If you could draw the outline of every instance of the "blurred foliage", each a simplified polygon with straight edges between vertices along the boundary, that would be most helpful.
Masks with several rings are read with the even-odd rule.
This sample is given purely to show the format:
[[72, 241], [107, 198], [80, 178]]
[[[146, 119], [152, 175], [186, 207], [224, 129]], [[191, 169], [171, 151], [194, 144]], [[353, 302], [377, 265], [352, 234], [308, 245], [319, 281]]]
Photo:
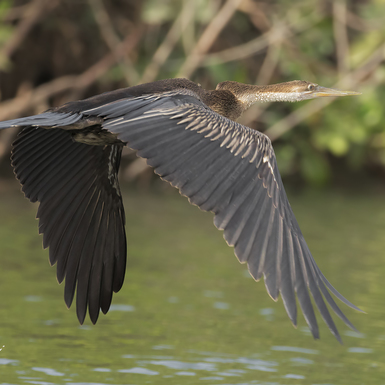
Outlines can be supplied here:
[[[1, 52], [7, 41], [11, 38], [14, 31], [14, 29], [11, 25], [4, 23], [0, 23], [0, 52]], [[1, 20], [6, 16], [12, 5], [11, 0], [1, 0], [0, 3], [0, 20]], [[6, 68], [7, 64], [9, 64], [7, 58], [3, 55], [4, 56], [0, 56], [0, 70]]]
[[[382, 176], [385, 168], [385, 120], [382, 100], [385, 96], [383, 58], [385, 50], [385, 10], [382, 0], [327, 1], [281, 0], [270, 1], [204, 0], [148, 0], [140, 2], [133, 0], [92, 0], [77, 2], [70, 0], [0, 0], [0, 117], [3, 102], [14, 100], [25, 92], [32, 92], [39, 87], [66, 75], [81, 75], [112, 53], [116, 60], [91, 82], [81, 89], [75, 88], [50, 93], [42, 102], [31, 103], [30, 108], [15, 108], [15, 113], [7, 118], [39, 112], [53, 105], [141, 82], [184, 75], [208, 88], [214, 88], [219, 81], [232, 80], [248, 83], [271, 83], [302, 79], [333, 87], [350, 89], [362, 92], [360, 97], [342, 98], [300, 119], [295, 126], [285, 126], [283, 133], [273, 137], [279, 166], [283, 176], [298, 176], [311, 184], [322, 185], [338, 178], [340, 173], [370, 172], [377, 178]], [[286, 123], [285, 118], [288, 114], [300, 115], [311, 101], [302, 103], [265, 105], [257, 106], [242, 119], [243, 123], [269, 134], [269, 127]], [[216, 36], [205, 34], [206, 29], [218, 26], [225, 16], [220, 12], [232, 2], [235, 10]], [[120, 55], [117, 46], [125, 39], [137, 36], [137, 42]], [[194, 65], [194, 56], [199, 54], [198, 64]]]

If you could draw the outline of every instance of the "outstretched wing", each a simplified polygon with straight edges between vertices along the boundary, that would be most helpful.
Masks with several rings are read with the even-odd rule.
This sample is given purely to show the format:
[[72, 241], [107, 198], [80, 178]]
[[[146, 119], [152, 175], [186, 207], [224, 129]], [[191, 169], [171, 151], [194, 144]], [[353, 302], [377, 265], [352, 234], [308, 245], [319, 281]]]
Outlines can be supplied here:
[[219, 229], [224, 230], [224, 238], [230, 246], [234, 246], [236, 255], [241, 263], [247, 263], [251, 275], [257, 280], [264, 276], [267, 291], [274, 300], [281, 294], [287, 312], [293, 324], [296, 324], [296, 293], [305, 318], [315, 338], [319, 337], [318, 327], [309, 292], [327, 325], [340, 342], [340, 337], [324, 300], [349, 327], [355, 329], [336, 304], [327, 288], [342, 301], [355, 309], [360, 310], [339, 294], [325, 278], [314, 261], [289, 204], [277, 167], [275, 155], [269, 139], [264, 135], [230, 120], [214, 112], [194, 97], [179, 94], [161, 98], [137, 98], [133, 100], [124, 100], [84, 111], [84, 115], [93, 114], [104, 118], [102, 127], [112, 133], [132, 148], [154, 168], [156, 173], [176, 187], [194, 204], [206, 211], [211, 211], [215, 213], [214, 224]]
[[[113, 291], [119, 291], [124, 281], [126, 259], [125, 216], [117, 178], [122, 148], [118, 145], [92, 146], [74, 142], [69, 133], [58, 128], [46, 129], [38, 127], [27, 127], [19, 135], [13, 145], [12, 163], [17, 177], [21, 183], [25, 195], [33, 202], [40, 201], [37, 216], [39, 220], [39, 232], [43, 234], [43, 246], [49, 248], [50, 264], [57, 264], [57, 278], [60, 283], [65, 277], [65, 302], [70, 308], [77, 285], [76, 305], [79, 322], [83, 323], [88, 306], [91, 320], [96, 323], [100, 308], [105, 314], [110, 307]], [[44, 116], [39, 116], [36, 123], [40, 124], [44, 120]]]
[[40, 115], [40, 122], [36, 123], [38, 116], [7, 122], [5, 126], [0, 123], [0, 128], [11, 125], [26, 125], [59, 126], [63, 129], [80, 130], [87, 126], [88, 121], [101, 127], [135, 150], [154, 168], [156, 173], [176, 187], [194, 204], [206, 211], [211, 211], [215, 213], [214, 224], [219, 229], [224, 230], [224, 238], [230, 246], [234, 246], [236, 255], [241, 263], [247, 263], [251, 275], [257, 280], [264, 276], [267, 291], [275, 301], [281, 293], [287, 314], [295, 326], [297, 321], [296, 294], [306, 320], [314, 337], [319, 338], [318, 327], [311, 300], [311, 296], [332, 333], [341, 341], [339, 334], [324, 300], [349, 327], [355, 329], [336, 304], [328, 290], [350, 307], [359, 310], [335, 290], [318, 268], [304, 239], [289, 203], [278, 171], [274, 152], [269, 139], [264, 135], [230, 120], [214, 112], [188, 91], [183, 89], [156, 95], [125, 98], [105, 103], [100, 99], [94, 108], [83, 109], [79, 108], [72, 114], [66, 106]]

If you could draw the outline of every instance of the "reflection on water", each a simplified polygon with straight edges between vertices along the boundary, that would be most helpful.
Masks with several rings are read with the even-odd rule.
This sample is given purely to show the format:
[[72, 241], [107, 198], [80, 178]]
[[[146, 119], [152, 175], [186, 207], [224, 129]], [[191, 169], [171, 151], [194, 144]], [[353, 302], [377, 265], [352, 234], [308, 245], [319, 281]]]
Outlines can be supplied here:
[[[29, 370], [16, 371], [18, 381], [12, 384], [24, 383], [46, 385], [63, 384], [79, 385], [81, 384], [96, 385], [116, 384], [114, 377], [119, 374], [127, 375], [125, 382], [134, 379], [139, 383], [149, 383], [141, 379], [150, 376], [157, 376], [164, 379], [169, 379], [179, 377], [195, 377], [197, 380], [221, 384], [229, 377], [241, 378], [246, 376], [259, 377], [258, 372], [282, 373], [281, 366], [288, 370], [287, 374], [275, 374], [272, 378], [275, 382], [261, 382], [257, 381], [224, 383], [228, 385], [255, 384], [278, 385], [288, 383], [284, 380], [305, 380], [306, 376], [300, 373], [302, 367], [315, 364], [318, 360], [312, 360], [302, 356], [289, 357], [293, 354], [320, 355], [318, 351], [309, 349], [287, 346], [271, 346], [271, 352], [286, 352], [283, 356], [276, 356], [269, 351], [257, 355], [262, 358], [248, 357], [239, 357], [235, 355], [210, 352], [198, 352], [188, 351], [179, 353], [186, 357], [184, 361], [178, 360], [176, 356], [140, 355], [131, 354], [122, 356], [125, 361], [124, 367], [115, 369], [100, 367], [93, 368], [91, 371], [106, 375], [106, 382], [73, 382], [67, 377], [63, 381], [53, 380], [49, 381], [49, 377], [62, 377], [68, 374], [53, 368], [33, 367]], [[0, 365], [14, 365], [18, 366], [23, 365], [16, 360], [0, 358]], [[174, 351], [173, 347], [169, 345], [155, 345], [150, 350], [163, 350]], [[348, 352], [355, 353], [371, 353], [371, 349], [357, 348], [348, 348]], [[37, 377], [28, 376], [34, 372], [39, 372], [45, 376]], [[79, 375], [72, 370], [68, 377], [75, 377]], [[270, 359], [262, 359], [264, 355]], [[314, 385], [326, 385], [324, 384], [314, 383]], [[315, 365], [311, 370], [317, 370]], [[1, 383], [5, 384], [10, 385], [12, 383]], [[83, 363], [82, 359], [78, 364]]]
[[[115, 372], [125, 374], [135, 374], [145, 376], [161, 376], [164, 378], [172, 378], [175, 376], [195, 376], [200, 380], [206, 381], [211, 380], [219, 381], [223, 380], [227, 377], [241, 377], [253, 371], [272, 372], [278, 372], [280, 363], [279, 359], [275, 360], [264, 360], [259, 358], [231, 356], [227, 354], [223, 357], [217, 353], [211, 352], [203, 352], [194, 354], [190, 352], [188, 356], [188, 361], [182, 361], [173, 356], [157, 356], [125, 355], [123, 356], [126, 360], [125, 368], [116, 369]], [[52, 368], [32, 367], [31, 371], [40, 372], [49, 377], [65, 376], [65, 373], [60, 372]], [[47, 382], [45, 378], [29, 377], [25, 376], [29, 371], [23, 371], [23, 375], [17, 378], [27, 383], [34, 383], [45, 384], [62, 382]], [[293, 363], [292, 372], [298, 367], [298, 363], [305, 364], [311, 364], [314, 362], [301, 357], [296, 357], [290, 360]], [[98, 367], [91, 370], [100, 373], [108, 373], [109, 377], [113, 377], [114, 371], [109, 368]], [[288, 373], [279, 377], [289, 379], [303, 379], [305, 378], [302, 374]], [[4, 365], [12, 363], [12, 360], [3, 360]], [[153, 346], [152, 349], [159, 350], [159, 346]], [[156, 370], [157, 367], [162, 367], [163, 369]], [[71, 376], [77, 375], [72, 372]], [[171, 346], [167, 348], [173, 350]], [[209, 376], [205, 375], [208, 371]], [[293, 351], [297, 350], [293, 347]]]
[[213, 305], [214, 308], [219, 309], [226, 310], [230, 308], [230, 305], [228, 303], [222, 302], [214, 302]]
[[46, 375], [53, 376], [63, 376], [66, 374], [58, 372], [56, 370], [44, 368], [36, 367], [32, 367], [32, 369], [33, 371], [42, 372], [46, 374]]
[[135, 307], [130, 305], [114, 304], [112, 304], [109, 310], [110, 312], [113, 311], [117, 311], [130, 312], [135, 311]]
[[373, 349], [368, 348], [356, 347], [350, 347], [348, 350], [348, 352], [353, 353], [373, 353]]
[[30, 295], [29, 296], [25, 296], [24, 299], [25, 301], [32, 302], [39, 302], [43, 300], [42, 297], [38, 296]]
[[314, 362], [315, 361], [306, 358], [298, 357], [292, 357], [294, 358], [290, 358], [290, 361], [294, 363], [303, 364], [313, 364]]
[[7, 359], [5, 358], [0, 358], [0, 365], [16, 365], [18, 362], [18, 360]]
[[352, 330], [346, 330], [344, 333], [344, 335], [357, 338], [366, 338], [366, 335], [364, 333], [360, 333]]
[[343, 308], [361, 333], [349, 331], [336, 319], [346, 345], [340, 346], [320, 320], [321, 341], [313, 341], [300, 313], [297, 330], [291, 326], [280, 299], [276, 305], [266, 294], [263, 283], [255, 283], [245, 272], [212, 224], [212, 217], [201, 212], [176, 195], [162, 197], [131, 192], [125, 196], [127, 211], [127, 230], [130, 254], [125, 286], [115, 297], [108, 316], [101, 315], [96, 327], [87, 320], [85, 325], [78, 326], [74, 310], [67, 311], [63, 303], [63, 287], [56, 284], [53, 269], [47, 265], [47, 252], [42, 251], [34, 218], [35, 208], [16, 194], [10, 194], [0, 199], [0, 251], [1, 259], [0, 282], [0, 347], [0, 385], [38, 384], [43, 385], [113, 385], [157, 384], [162, 385], [216, 384], [227, 385], [327, 385], [382, 384], [385, 377], [385, 314], [383, 277], [385, 273], [385, 239], [383, 232], [385, 221], [385, 207], [382, 196], [348, 198], [332, 194], [306, 195], [291, 200], [310, 246], [322, 270], [339, 291], [367, 312], [365, 316]]
[[302, 353], [307, 354], [317, 354], [319, 353], [317, 350], [307, 349], [297, 347], [285, 346], [273, 346], [272, 345], [271, 350], [280, 351], [285, 351]]
[[153, 375], [157, 375], [160, 373], [158, 372], [141, 367], [132, 367], [134, 368], [126, 369], [121, 369], [117, 371], [120, 373], [133, 373], [138, 374]]
[[305, 379], [305, 377], [301, 375], [291, 374], [287, 374], [283, 376], [283, 378], [294, 379]]

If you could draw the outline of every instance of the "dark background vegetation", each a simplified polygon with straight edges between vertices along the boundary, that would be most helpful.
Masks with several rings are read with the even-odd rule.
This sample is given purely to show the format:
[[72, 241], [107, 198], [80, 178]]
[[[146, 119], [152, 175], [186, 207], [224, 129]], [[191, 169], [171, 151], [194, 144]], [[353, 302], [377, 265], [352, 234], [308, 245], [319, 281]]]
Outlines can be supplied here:
[[[298, 79], [308, 80], [326, 86], [360, 91], [363, 95], [336, 100], [326, 99], [300, 103], [260, 104], [255, 106], [242, 117], [241, 122], [266, 133], [273, 141], [283, 178], [320, 186], [365, 179], [384, 180], [385, 158], [384, 89], [385, 69], [383, 65], [385, 46], [385, 7], [380, 0], [354, 1], [319, 1], [192, 0], [0, 0], [0, 119], [4, 120], [41, 112], [50, 107], [106, 91], [164, 78], [183, 76], [212, 89], [219, 81], [232, 80], [248, 83], [266, 84]], [[123, 179], [149, 183], [152, 174], [141, 160], [127, 150], [122, 175]], [[10, 174], [9, 165], [10, 144], [16, 134], [14, 130], [0, 131], [0, 173], [4, 184]]]

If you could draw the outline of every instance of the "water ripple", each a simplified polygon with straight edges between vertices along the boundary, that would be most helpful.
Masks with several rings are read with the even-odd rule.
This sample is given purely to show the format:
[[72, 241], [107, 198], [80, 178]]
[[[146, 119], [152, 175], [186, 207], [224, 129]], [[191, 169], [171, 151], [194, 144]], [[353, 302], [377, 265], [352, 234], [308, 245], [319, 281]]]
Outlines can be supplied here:
[[287, 374], [283, 376], [283, 378], [292, 379], [304, 379], [306, 378], [302, 375], [292, 374]]
[[152, 349], [157, 350], [173, 349], [174, 347], [170, 345], [156, 345], [152, 347]]
[[180, 372], [176, 372], [175, 375], [184, 376], [194, 376], [197, 374], [193, 372], [182, 371], [178, 371]]
[[201, 380], [223, 380], [223, 377], [215, 376], [211, 376], [209, 377], [203, 377], [199, 379]]
[[291, 358], [290, 361], [295, 363], [302, 364], [313, 364], [314, 362], [315, 361], [306, 358], [298, 357], [293, 357], [295, 358]]
[[117, 370], [120, 373], [133, 373], [138, 374], [153, 375], [157, 375], [160, 373], [156, 371], [155, 371], [140, 367], [134, 367], [135, 368]]
[[344, 335], [351, 337], [360, 338], [364, 338], [367, 336], [363, 333], [358, 332], [351, 330], [346, 330], [344, 333]]
[[115, 311], [130, 312], [135, 311], [135, 307], [130, 305], [118, 304], [113, 304], [115, 305], [111, 305], [109, 311]]
[[278, 351], [287, 351], [300, 353], [309, 354], [318, 354], [319, 352], [318, 350], [308, 349], [298, 347], [284, 346], [273, 346], [272, 345], [271, 350]]
[[226, 310], [230, 308], [230, 305], [228, 303], [222, 302], [214, 302], [213, 307], [217, 309]]
[[217, 370], [215, 365], [207, 363], [194, 363], [184, 362], [173, 360], [152, 360], [150, 361], [141, 361], [141, 363], [156, 365], [164, 366], [171, 369], [187, 369], [200, 370], [213, 371]]
[[356, 347], [352, 347], [348, 349], [348, 352], [353, 353], [373, 353], [373, 349], [369, 348]]
[[17, 360], [8, 359], [4, 358], [0, 358], [0, 365], [7, 365], [11, 364], [12, 365], [16, 365], [20, 362]]
[[55, 376], [63, 376], [66, 374], [57, 371], [53, 369], [49, 368], [36, 367], [32, 367], [32, 370], [45, 373], [46, 375]]

